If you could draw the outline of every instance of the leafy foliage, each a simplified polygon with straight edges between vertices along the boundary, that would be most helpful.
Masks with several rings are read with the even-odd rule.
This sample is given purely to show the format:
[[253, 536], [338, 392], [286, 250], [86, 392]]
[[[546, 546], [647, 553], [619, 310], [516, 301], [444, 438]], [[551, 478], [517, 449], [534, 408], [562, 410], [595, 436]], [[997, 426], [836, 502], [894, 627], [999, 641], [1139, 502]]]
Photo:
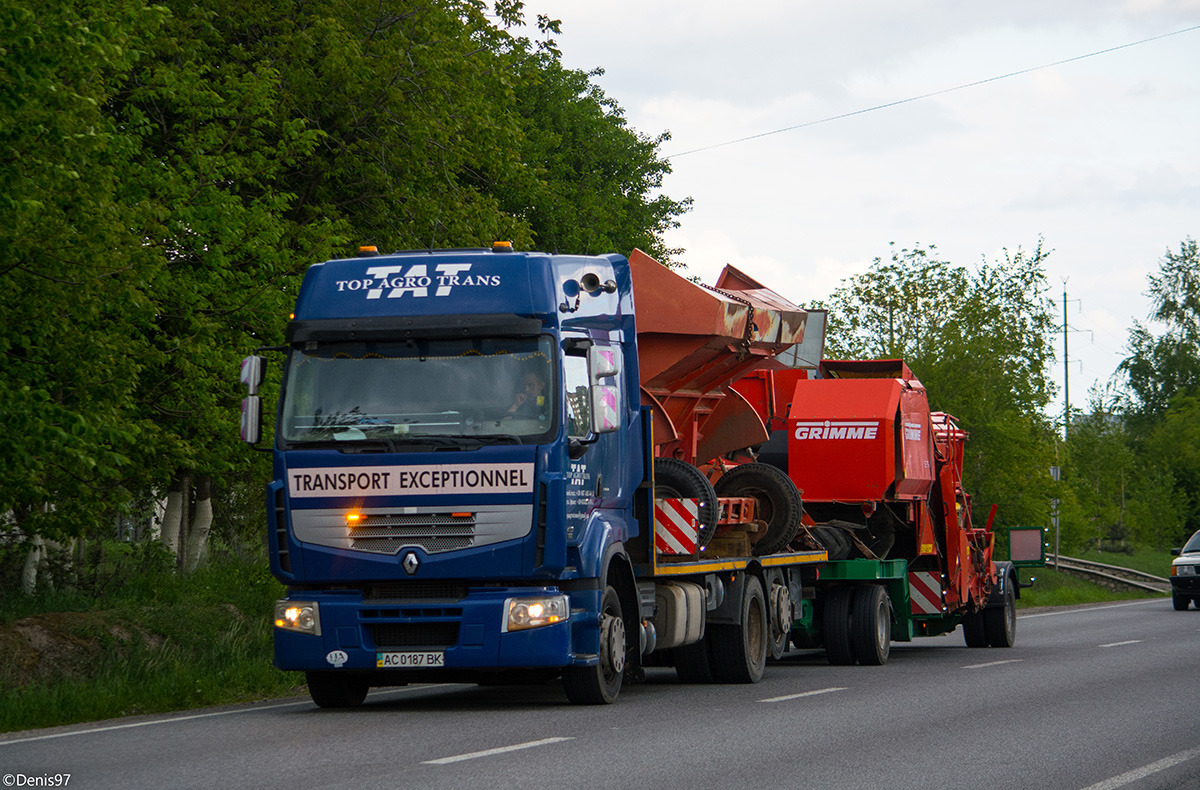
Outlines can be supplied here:
[[980, 505], [999, 504], [998, 525], [1044, 524], [1048, 519], [1050, 477], [1048, 469], [1053, 463], [1052, 427], [1043, 414], [1054, 389], [1051, 381], [1053, 305], [1046, 295], [1044, 264], [1047, 255], [1040, 242], [1031, 253], [1020, 250], [972, 270], [938, 259], [935, 246], [896, 250], [894, 245], [888, 262], [877, 258], [866, 273], [848, 279], [830, 296], [827, 356], [853, 358], [900, 358], [906, 361], [928, 391], [932, 408], [954, 414], [971, 435], [964, 467], [967, 485]]
[[10, 437], [0, 448], [0, 512], [27, 534], [111, 533], [112, 519], [134, 501], [193, 477], [227, 488], [237, 481], [262, 479], [265, 459], [237, 444], [236, 361], [257, 346], [277, 344], [303, 268], [346, 251], [351, 242], [372, 242], [384, 249], [481, 245], [500, 238], [567, 251], [627, 251], [635, 245], [663, 255], [662, 233], [689, 204], [656, 194], [668, 165], [656, 155], [661, 140], [629, 129], [616, 102], [558, 60], [558, 22], [539, 17], [539, 42], [511, 34], [523, 23], [523, 3], [503, 0], [490, 9], [480, 0], [316, 0], [269, 3], [174, 0], [0, 0], [0, 404]]

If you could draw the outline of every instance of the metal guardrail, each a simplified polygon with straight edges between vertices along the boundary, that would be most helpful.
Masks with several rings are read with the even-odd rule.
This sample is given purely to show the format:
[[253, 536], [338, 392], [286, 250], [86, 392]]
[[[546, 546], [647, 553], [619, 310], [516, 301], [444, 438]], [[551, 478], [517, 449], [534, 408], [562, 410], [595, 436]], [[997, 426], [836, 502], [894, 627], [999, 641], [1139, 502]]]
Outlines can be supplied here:
[[1047, 554], [1045, 566], [1111, 588], [1119, 588], [1158, 593], [1171, 592], [1170, 579], [1143, 572], [1113, 565], [1053, 554]]

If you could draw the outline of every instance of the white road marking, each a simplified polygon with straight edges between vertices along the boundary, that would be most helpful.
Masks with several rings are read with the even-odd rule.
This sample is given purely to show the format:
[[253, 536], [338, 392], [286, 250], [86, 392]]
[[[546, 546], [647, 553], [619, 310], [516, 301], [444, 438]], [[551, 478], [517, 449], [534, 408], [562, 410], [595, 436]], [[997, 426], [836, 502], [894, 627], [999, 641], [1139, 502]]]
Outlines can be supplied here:
[[[205, 713], [179, 716], [170, 716], [166, 718], [96, 727], [66, 732], [59, 732], [8, 740], [0, 740], [0, 747], [13, 744], [41, 741], [67, 737], [171, 723], [290, 707], [313, 705], [310, 699], [302, 701], [265, 705]], [[371, 693], [367, 696], [396, 693], [433, 687], [437, 685], [449, 686], [462, 684], [423, 684], [400, 688], [382, 689]]]
[[1099, 645], [1099, 647], [1104, 648], [1128, 645], [1132, 644], [1136, 644], [1141, 642], [1144, 640], [1137, 639], [1129, 640], [1111, 643], [1103, 644]]
[[1179, 753], [1139, 768], [1083, 788], [1083, 790], [1113, 790], [1140, 780], [1153, 774], [1200, 756], [1200, 746]]
[[423, 761], [423, 764], [436, 765], [443, 765], [515, 751], [553, 744], [575, 739], [571, 737], [552, 737], [545, 739], [469, 753], [431, 760]]
[[778, 702], [813, 696], [840, 691], [847, 690], [847, 687], [831, 687], [817, 690], [758, 700], [759, 702], [768, 703]]
[[1161, 598], [1154, 598], [1145, 600], [1123, 603], [1111, 604], [1063, 611], [1042, 613], [1018, 614], [1021, 619], [1064, 615], [1108, 609], [1157, 603], [1161, 603], [1167, 599]]
[[1018, 663], [1024, 660], [1022, 659], [1006, 659], [1004, 660], [1000, 660], [984, 663], [972, 665], [967, 665], [961, 668], [968, 669], [978, 669], [1013, 663]]

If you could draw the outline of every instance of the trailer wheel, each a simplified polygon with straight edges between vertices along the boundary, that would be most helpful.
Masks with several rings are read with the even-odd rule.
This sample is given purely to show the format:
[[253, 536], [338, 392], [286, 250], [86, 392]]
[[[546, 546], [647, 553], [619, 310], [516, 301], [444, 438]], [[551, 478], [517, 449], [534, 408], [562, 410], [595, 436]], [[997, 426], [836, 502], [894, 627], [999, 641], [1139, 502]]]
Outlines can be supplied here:
[[971, 612], [964, 616], [961, 622], [963, 630], [964, 641], [967, 646], [973, 648], [988, 647], [987, 637], [984, 626], [982, 612]]
[[697, 539], [698, 548], [706, 547], [714, 535], [719, 517], [719, 508], [716, 501], [717, 496], [712, 485], [704, 474], [696, 467], [679, 459], [667, 458], [659, 458], [654, 461], [655, 487], [655, 498], [686, 498], [699, 500], [699, 527]]
[[774, 553], [783, 549], [794, 539], [800, 527], [802, 512], [801, 496], [795, 485], [787, 475], [776, 467], [760, 463], [747, 463], [739, 466], [725, 473], [715, 484], [716, 495], [723, 497], [751, 497], [756, 500], [759, 516], [768, 525], [765, 535], [756, 542], [752, 549], [754, 555], [759, 556]]
[[891, 630], [891, 609], [890, 600], [883, 587], [876, 585], [870, 585], [856, 589], [854, 594], [851, 621], [851, 639], [855, 656], [861, 664], [877, 666], [886, 664], [890, 654]]
[[362, 704], [370, 686], [366, 681], [344, 672], [313, 671], [306, 673], [306, 681], [311, 698], [321, 708], [354, 708]]
[[851, 606], [854, 589], [849, 587], [835, 587], [828, 590], [823, 611], [823, 626], [825, 647], [829, 663], [833, 665], [853, 665], [856, 660], [851, 634]]
[[709, 644], [707, 635], [698, 642], [675, 648], [671, 651], [677, 676], [680, 682], [686, 683], [703, 684], [712, 683], [714, 679], [709, 654]]
[[762, 585], [756, 576], [747, 575], [743, 591], [740, 624], [731, 625], [725, 624], [711, 626], [708, 640], [714, 680], [724, 683], [756, 683], [762, 678], [768, 653], [769, 626]]
[[767, 597], [770, 630], [769, 651], [769, 657], [774, 660], [780, 659], [787, 652], [793, 620], [794, 605], [787, 585], [782, 583], [778, 576], [772, 576], [768, 586], [769, 590]]
[[619, 597], [616, 590], [610, 585], [605, 588], [599, 619], [600, 633], [599, 660], [595, 666], [571, 666], [564, 668], [562, 677], [564, 689], [568, 698], [572, 703], [593, 705], [614, 703], [619, 694], [622, 683], [627, 651], [626, 631]]
[[1005, 600], [1002, 606], [985, 608], [982, 613], [983, 623], [988, 645], [992, 647], [1012, 647], [1015, 642], [1016, 621], [1015, 598], [1011, 581], [1006, 586]]

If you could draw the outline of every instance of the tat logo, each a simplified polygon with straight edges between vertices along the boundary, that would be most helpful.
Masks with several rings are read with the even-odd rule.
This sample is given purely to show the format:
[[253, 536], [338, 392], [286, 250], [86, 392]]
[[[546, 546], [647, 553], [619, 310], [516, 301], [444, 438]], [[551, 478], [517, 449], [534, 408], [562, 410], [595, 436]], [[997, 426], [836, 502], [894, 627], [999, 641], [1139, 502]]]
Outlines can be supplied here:
[[338, 292], [349, 292], [364, 291], [367, 299], [399, 298], [406, 294], [416, 297], [428, 297], [432, 287], [434, 296], [448, 296], [454, 286], [474, 286], [495, 287], [500, 285], [500, 275], [469, 275], [472, 264], [436, 264], [431, 275], [428, 264], [417, 264], [407, 267], [400, 265], [367, 267], [366, 278], [336, 281]]
[[819, 422], [797, 422], [794, 433], [795, 439], [800, 440], [823, 439], [836, 439], [840, 440], [861, 439], [871, 440], [876, 439], [879, 425], [877, 421], [831, 421], [827, 420]]

